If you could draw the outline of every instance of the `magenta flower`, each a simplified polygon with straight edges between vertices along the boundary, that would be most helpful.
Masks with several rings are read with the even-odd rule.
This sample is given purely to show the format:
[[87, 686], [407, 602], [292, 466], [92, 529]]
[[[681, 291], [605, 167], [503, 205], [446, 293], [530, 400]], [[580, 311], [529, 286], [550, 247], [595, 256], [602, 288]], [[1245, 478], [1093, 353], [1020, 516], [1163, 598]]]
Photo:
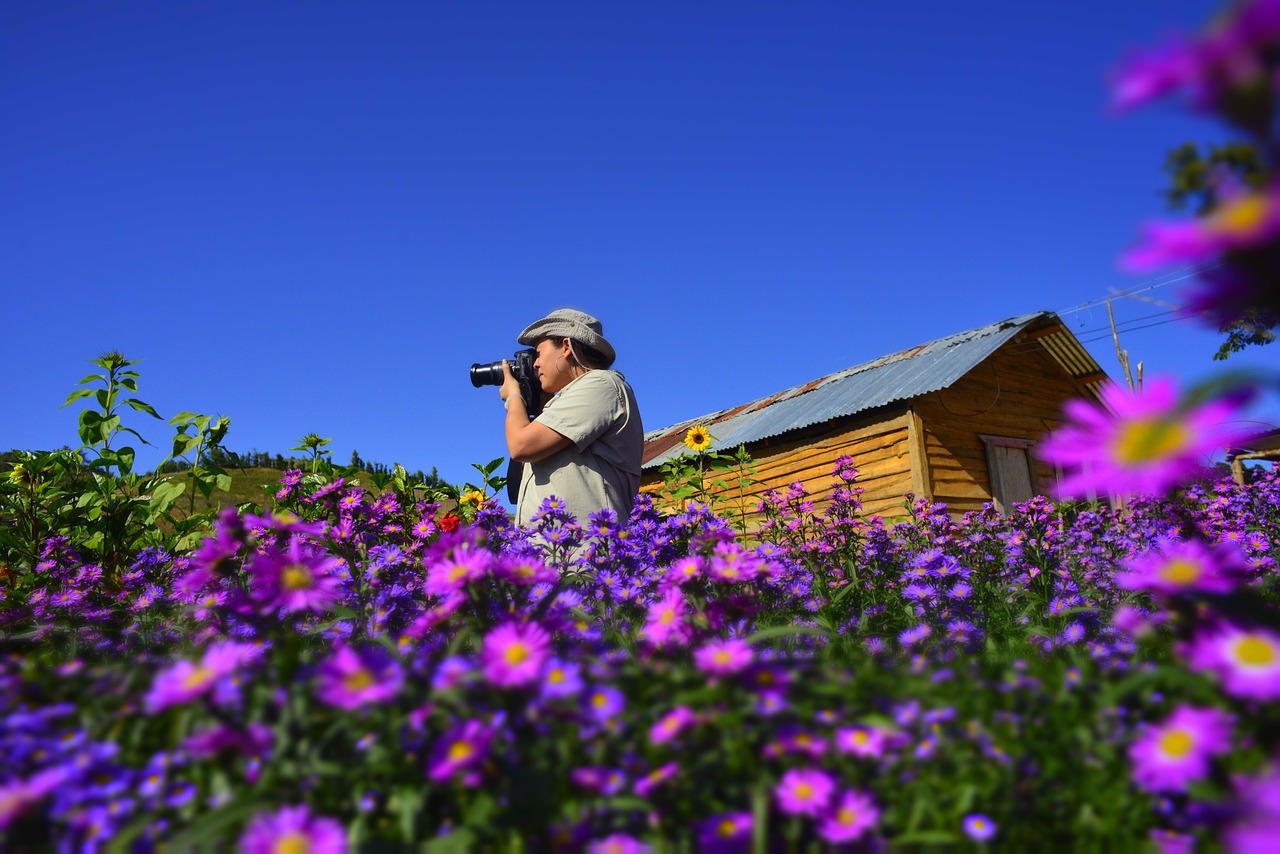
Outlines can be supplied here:
[[614, 833], [602, 839], [590, 841], [586, 849], [589, 854], [644, 854], [651, 850], [651, 846], [629, 835], [622, 833]]
[[514, 583], [525, 586], [530, 586], [541, 583], [555, 583], [558, 579], [557, 572], [540, 560], [532, 557], [508, 557], [499, 561], [495, 574]]
[[965, 817], [963, 824], [964, 833], [972, 840], [980, 842], [988, 841], [995, 836], [997, 828], [994, 822], [984, 814], [972, 814]]
[[340, 823], [331, 818], [311, 815], [306, 805], [282, 807], [278, 812], [258, 814], [251, 822], [240, 840], [240, 850], [246, 854], [275, 854], [284, 851], [314, 852], [318, 854], [338, 854], [347, 850], [346, 833]]
[[1204, 460], [1223, 447], [1245, 438], [1250, 432], [1232, 424], [1246, 400], [1240, 395], [1218, 398], [1184, 412], [1179, 410], [1177, 382], [1172, 378], [1160, 377], [1149, 380], [1143, 391], [1133, 395], [1113, 383], [1103, 387], [1101, 406], [1082, 400], [1069, 400], [1064, 409], [1072, 421], [1045, 438], [1037, 451], [1043, 459], [1063, 466], [1068, 471], [1058, 490], [1063, 497], [1086, 497], [1090, 491], [1129, 493], [1158, 494], [1205, 469]]
[[836, 843], [850, 842], [858, 839], [879, 821], [879, 810], [869, 796], [852, 790], [846, 790], [820, 819], [817, 826], [817, 834], [826, 841]]
[[1121, 564], [1126, 571], [1115, 575], [1115, 583], [1123, 589], [1148, 591], [1161, 594], [1173, 594], [1194, 592], [1225, 593], [1235, 589], [1248, 575], [1251, 567], [1239, 546], [1228, 542], [1212, 545], [1196, 540], [1165, 539], [1158, 543], [1156, 550], [1122, 559]]
[[675, 776], [679, 769], [678, 763], [669, 762], [653, 770], [637, 780], [634, 787], [637, 795], [643, 798], [648, 798], [651, 793], [663, 783]]
[[440, 782], [462, 775], [464, 785], [473, 786], [479, 784], [480, 778], [474, 769], [484, 761], [487, 756], [494, 734], [493, 730], [478, 720], [471, 719], [449, 732], [437, 742], [428, 761], [427, 776], [431, 781]]
[[1227, 623], [1220, 624], [1198, 635], [1189, 647], [1182, 650], [1193, 669], [1210, 671], [1216, 674], [1225, 692], [1236, 697], [1260, 700], [1270, 700], [1280, 697], [1280, 635], [1267, 629], [1246, 629]]
[[674, 738], [687, 728], [695, 723], [696, 717], [692, 709], [686, 706], [679, 706], [669, 712], [653, 725], [650, 730], [650, 741], [654, 744], [664, 743]]
[[885, 735], [883, 731], [875, 727], [837, 728], [835, 735], [836, 746], [839, 752], [864, 758], [878, 758], [883, 754], [885, 745]]
[[601, 686], [590, 693], [586, 699], [587, 711], [598, 723], [610, 724], [623, 710], [625, 703], [624, 697], [620, 691], [610, 686]]
[[683, 619], [686, 609], [686, 601], [679, 587], [674, 587], [649, 606], [646, 623], [640, 635], [650, 643], [660, 647], [669, 643], [680, 643], [687, 639], [687, 627]]
[[753, 650], [746, 641], [734, 638], [723, 640], [714, 640], [707, 643], [694, 652], [694, 661], [698, 668], [704, 672], [716, 675], [730, 675], [741, 671], [750, 665], [754, 658]]
[[210, 758], [223, 751], [231, 751], [248, 756], [260, 756], [269, 752], [274, 743], [274, 734], [270, 727], [258, 723], [251, 723], [243, 730], [223, 723], [190, 735], [181, 745], [183, 750], [193, 758], [202, 759]]
[[490, 572], [492, 557], [487, 551], [479, 549], [454, 549], [450, 555], [429, 565], [427, 569], [424, 588], [428, 594], [447, 596], [461, 590], [467, 582], [485, 577]]
[[15, 779], [0, 785], [0, 831], [4, 831], [18, 817], [62, 785], [71, 772], [66, 767], [56, 766], [36, 773], [28, 779]]
[[273, 548], [254, 556], [247, 568], [251, 576], [251, 594], [265, 615], [282, 609], [286, 613], [301, 611], [324, 612], [341, 596], [341, 581], [337, 574], [342, 562], [337, 558], [308, 547], [300, 536], [293, 536], [284, 552]]
[[339, 647], [320, 665], [316, 695], [323, 703], [349, 711], [371, 703], [384, 703], [394, 698], [401, 689], [404, 679], [403, 669], [391, 654], [381, 647], [368, 647], [357, 651], [344, 645]]
[[1121, 266], [1130, 273], [1146, 273], [1176, 264], [1195, 264], [1207, 262], [1225, 253], [1247, 251], [1259, 248], [1275, 240], [1280, 234], [1280, 187], [1272, 187], [1262, 192], [1239, 192], [1224, 199], [1212, 213], [1201, 218], [1185, 221], [1148, 223], [1144, 228], [1144, 241], [1121, 256]]
[[232, 675], [241, 668], [257, 660], [262, 654], [262, 648], [254, 644], [227, 641], [209, 646], [199, 663], [182, 660], [158, 672], [144, 701], [147, 712], [153, 714], [171, 706], [184, 704], [208, 693], [221, 681]]
[[668, 568], [664, 577], [664, 581], [680, 585], [700, 576], [704, 573], [704, 559], [696, 554], [678, 559]]
[[1209, 759], [1230, 749], [1232, 717], [1219, 710], [1211, 708], [1203, 709], [1181, 705], [1163, 723], [1149, 726], [1132, 744], [1129, 751], [1135, 784], [1151, 792], [1185, 792], [1191, 782], [1204, 778], [1209, 773]]
[[496, 687], [521, 687], [529, 685], [537, 681], [550, 652], [550, 637], [538, 623], [507, 623], [495, 629], [484, 638], [481, 654], [483, 674]]
[[1237, 781], [1235, 806], [1238, 818], [1225, 834], [1226, 850], [1234, 852], [1269, 852], [1275, 849], [1275, 841], [1280, 838], [1280, 772], [1273, 766], [1257, 778], [1247, 778]]
[[791, 815], [800, 815], [819, 816], [828, 807], [834, 791], [835, 785], [831, 777], [823, 771], [815, 769], [792, 769], [785, 773], [775, 790], [775, 796], [782, 811]]

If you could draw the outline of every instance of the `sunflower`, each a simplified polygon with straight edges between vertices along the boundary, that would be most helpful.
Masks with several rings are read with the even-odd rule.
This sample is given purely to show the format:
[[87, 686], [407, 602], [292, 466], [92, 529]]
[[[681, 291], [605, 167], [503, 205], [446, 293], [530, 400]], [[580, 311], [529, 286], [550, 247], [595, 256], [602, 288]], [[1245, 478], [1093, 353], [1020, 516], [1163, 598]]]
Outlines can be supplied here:
[[713, 438], [706, 427], [701, 425], [697, 425], [688, 430], [683, 441], [684, 445], [693, 451], [698, 452], [704, 451], [710, 447]]
[[477, 490], [471, 490], [463, 493], [459, 500], [459, 503], [474, 503], [478, 506], [484, 503], [486, 497], [484, 492]]

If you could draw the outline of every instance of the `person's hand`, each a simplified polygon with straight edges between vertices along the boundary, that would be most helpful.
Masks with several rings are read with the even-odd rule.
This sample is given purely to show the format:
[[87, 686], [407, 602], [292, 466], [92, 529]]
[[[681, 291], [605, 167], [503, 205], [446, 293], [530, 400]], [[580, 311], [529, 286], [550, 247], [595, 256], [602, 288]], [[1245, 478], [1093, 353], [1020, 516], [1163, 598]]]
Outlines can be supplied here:
[[502, 361], [504, 376], [504, 380], [499, 390], [500, 397], [505, 403], [512, 394], [517, 397], [521, 397], [521, 389], [519, 383], [514, 376], [510, 368], [508, 360], [504, 359]]

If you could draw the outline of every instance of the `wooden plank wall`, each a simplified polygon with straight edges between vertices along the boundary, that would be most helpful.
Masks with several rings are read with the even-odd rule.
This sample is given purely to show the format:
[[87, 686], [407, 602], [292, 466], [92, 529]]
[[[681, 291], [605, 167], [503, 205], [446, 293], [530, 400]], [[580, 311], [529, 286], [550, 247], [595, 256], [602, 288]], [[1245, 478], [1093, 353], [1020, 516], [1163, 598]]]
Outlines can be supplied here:
[[[946, 503], [953, 514], [980, 509], [983, 503], [992, 500], [988, 462], [981, 434], [1037, 441], [1049, 430], [1062, 423], [1062, 403], [1084, 393], [1044, 349], [1031, 343], [1009, 342], [950, 388], [914, 399], [913, 404], [922, 422], [933, 500]], [[1037, 461], [1040, 494], [1046, 494], [1056, 476], [1052, 467]]]
[[[859, 470], [858, 484], [866, 490], [862, 497], [864, 515], [906, 516], [902, 495], [912, 489], [911, 437], [911, 412], [897, 411], [851, 422], [822, 425], [795, 434], [784, 442], [764, 442], [749, 448], [755, 460], [757, 484], [746, 491], [746, 505], [753, 509], [768, 488], [784, 490], [795, 481], [804, 482], [819, 511], [829, 502], [834, 480], [832, 473], [836, 459], [844, 454], [852, 455]], [[736, 508], [739, 499], [734, 476], [731, 472], [726, 478], [731, 487], [724, 496], [729, 507]], [[642, 481], [642, 489], [650, 492], [661, 484], [656, 474], [646, 473]]]

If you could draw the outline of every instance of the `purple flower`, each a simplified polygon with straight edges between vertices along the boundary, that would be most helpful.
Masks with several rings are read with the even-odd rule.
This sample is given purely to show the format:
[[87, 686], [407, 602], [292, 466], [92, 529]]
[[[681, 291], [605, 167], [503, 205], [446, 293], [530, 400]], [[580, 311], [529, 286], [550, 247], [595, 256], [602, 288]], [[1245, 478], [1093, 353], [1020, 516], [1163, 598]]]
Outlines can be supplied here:
[[384, 703], [394, 698], [402, 686], [404, 677], [402, 668], [390, 653], [380, 647], [369, 647], [356, 650], [344, 645], [339, 647], [320, 665], [316, 696], [325, 704], [350, 711], [371, 703]]
[[[188, 737], [182, 744], [182, 749], [193, 758], [201, 759], [210, 758], [225, 750], [234, 751], [249, 756], [255, 756], [267, 753], [273, 744], [274, 734], [270, 728], [262, 724], [252, 723], [244, 730], [223, 724], [196, 733]], [[148, 782], [157, 783], [161, 781], [157, 778]]]
[[714, 640], [705, 644], [694, 652], [694, 661], [698, 668], [704, 672], [716, 675], [730, 675], [741, 671], [750, 665], [754, 658], [753, 650], [746, 641], [734, 638], [723, 640]]
[[816, 769], [792, 769], [785, 773], [775, 790], [775, 796], [782, 811], [791, 815], [801, 815], [818, 816], [826, 809], [831, 800], [835, 785], [831, 777], [824, 772]]
[[610, 686], [601, 686], [590, 693], [586, 701], [588, 712], [598, 722], [608, 724], [619, 715], [624, 707], [625, 701], [621, 692]]
[[1280, 838], [1280, 775], [1274, 765], [1261, 776], [1237, 780], [1236, 804], [1237, 818], [1234, 824], [1228, 828], [1224, 836], [1227, 850], [1235, 852], [1268, 852], [1274, 850], [1276, 838]]
[[158, 672], [144, 701], [147, 712], [153, 714], [171, 706], [184, 704], [209, 692], [220, 681], [230, 676], [242, 667], [257, 660], [262, 654], [262, 648], [254, 644], [226, 641], [211, 646], [199, 662], [179, 661]]
[[584, 682], [581, 676], [581, 666], [552, 657], [547, 662], [544, 672], [541, 695], [545, 699], [563, 698], [577, 695], [584, 689]]
[[664, 743], [674, 738], [696, 721], [696, 717], [693, 711], [687, 706], [679, 706], [669, 712], [653, 725], [650, 731], [650, 741], [655, 744]]
[[287, 613], [301, 611], [323, 612], [338, 599], [341, 593], [341, 582], [337, 574], [341, 563], [339, 559], [308, 547], [300, 536], [292, 536], [285, 552], [272, 548], [254, 556], [248, 567], [251, 578], [251, 594], [265, 615], [281, 610]]
[[650, 851], [650, 846], [631, 836], [621, 833], [614, 833], [600, 840], [595, 840], [587, 844], [587, 854], [643, 854]]
[[885, 743], [885, 733], [877, 727], [854, 727], [836, 729], [836, 745], [839, 752], [865, 758], [877, 758], [883, 754]]
[[1041, 458], [1062, 466], [1069, 471], [1057, 490], [1062, 496], [1085, 497], [1090, 491], [1159, 494], [1201, 471], [1207, 458], [1222, 447], [1244, 438], [1249, 432], [1233, 424], [1246, 399], [1240, 395], [1222, 397], [1186, 411], [1179, 411], [1177, 381], [1164, 376], [1149, 380], [1143, 391], [1133, 395], [1113, 383], [1103, 387], [1101, 406], [1082, 400], [1069, 400], [1064, 409], [1072, 421], [1047, 437], [1038, 449]]
[[984, 814], [972, 814], [965, 817], [963, 824], [964, 833], [972, 840], [980, 842], [988, 841], [995, 836], [997, 828], [994, 822]]
[[1115, 582], [1120, 588], [1168, 594], [1191, 592], [1226, 593], [1237, 587], [1250, 571], [1249, 563], [1239, 547], [1231, 543], [1211, 545], [1197, 540], [1163, 540], [1152, 552], [1122, 559], [1121, 564], [1127, 571], [1116, 575]]
[[634, 787], [636, 794], [643, 798], [647, 798], [660, 785], [675, 776], [679, 769], [678, 763], [670, 762], [650, 772], [637, 780]]
[[1188, 648], [1183, 650], [1192, 669], [1212, 671], [1217, 675], [1225, 691], [1232, 696], [1260, 700], [1268, 700], [1280, 697], [1280, 635], [1263, 628], [1247, 629], [1227, 623], [1222, 623], [1199, 634]]
[[240, 840], [240, 849], [246, 854], [276, 854], [283, 851], [315, 852], [315, 854], [339, 854], [347, 849], [345, 829], [332, 818], [311, 815], [306, 805], [293, 807], [282, 807], [278, 812], [258, 814], [251, 822]]
[[481, 655], [483, 673], [490, 683], [498, 687], [520, 687], [527, 686], [537, 681], [550, 650], [550, 637], [538, 623], [507, 623], [495, 629], [484, 638]]
[[673, 587], [649, 607], [646, 623], [641, 633], [648, 642], [659, 647], [674, 641], [679, 643], [687, 637], [687, 627], [683, 618], [686, 608], [686, 601], [679, 587]]
[[836, 843], [850, 842], [858, 839], [879, 820], [879, 810], [869, 796], [852, 790], [846, 790], [820, 819], [817, 826], [817, 834], [826, 841]]
[[730, 854], [730, 852], [745, 852], [750, 850], [751, 835], [754, 824], [751, 812], [731, 812], [713, 816], [702, 823], [699, 835], [699, 849], [710, 854]]
[[455, 549], [449, 556], [430, 564], [427, 568], [425, 587], [426, 593], [445, 596], [459, 591], [467, 582], [480, 579], [489, 573], [492, 562], [492, 554], [480, 549]]
[[1210, 757], [1230, 749], [1231, 717], [1218, 709], [1202, 709], [1184, 705], [1178, 707], [1164, 723], [1149, 726], [1130, 747], [1130, 758], [1134, 765], [1133, 774], [1137, 785], [1151, 792], [1185, 792], [1190, 782], [1207, 777]]
[[471, 719], [444, 735], [436, 744], [428, 761], [427, 776], [432, 781], [441, 782], [461, 774], [465, 785], [477, 785], [480, 777], [472, 771], [487, 757], [490, 744], [494, 736], [494, 730], [477, 720]]
[[40, 801], [57, 788], [62, 785], [71, 772], [63, 767], [54, 767], [37, 773], [26, 780], [18, 779], [0, 785], [0, 831], [5, 830], [13, 821], [30, 807]]

